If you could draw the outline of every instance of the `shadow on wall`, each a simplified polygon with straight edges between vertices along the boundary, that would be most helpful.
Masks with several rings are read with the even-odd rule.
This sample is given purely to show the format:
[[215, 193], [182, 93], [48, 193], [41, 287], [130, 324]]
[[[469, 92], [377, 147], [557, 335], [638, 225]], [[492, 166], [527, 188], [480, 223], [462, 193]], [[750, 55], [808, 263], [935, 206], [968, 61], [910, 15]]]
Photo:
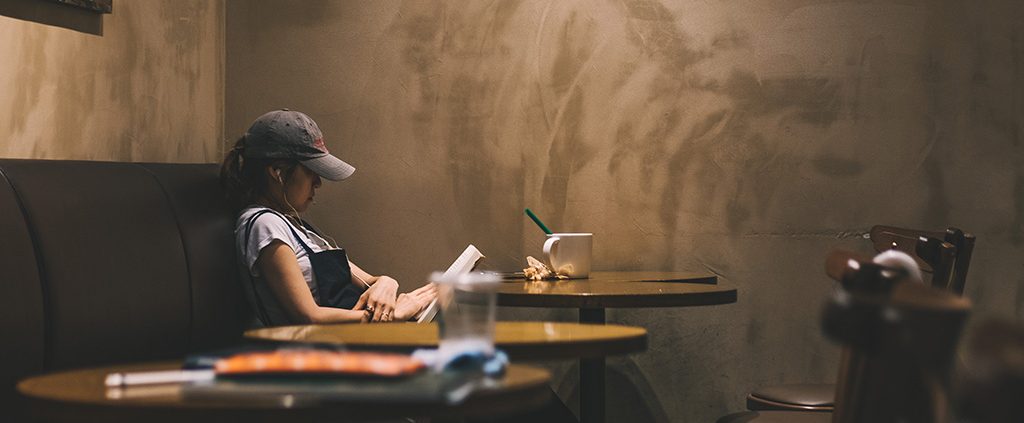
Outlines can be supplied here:
[[[459, 219], [470, 233], [499, 233], [498, 239], [521, 239], [520, 224], [497, 226], [492, 222], [520, 222], [524, 202], [539, 210], [551, 227], [603, 229], [601, 216], [634, 216], [657, 227], [653, 236], [604, 239], [628, 251], [676, 251], [684, 236], [713, 227], [725, 215], [723, 231], [741, 232], [758, 222], [774, 218], [778, 194], [810, 155], [819, 173], [838, 179], [860, 175], [865, 165], [842, 154], [817, 154], [788, 128], [821, 134], [841, 118], [845, 100], [843, 83], [824, 75], [801, 73], [759, 76], [735, 56], [751, 57], [754, 37], [743, 28], [725, 28], [708, 43], [688, 35], [673, 11], [657, 0], [637, 0], [621, 8], [614, 3], [550, 2], [537, 9], [513, 2], [448, 10], [446, 2], [406, 3], [386, 31], [405, 66], [400, 90], [410, 95], [397, 107], [409, 109], [418, 154], [437, 156], [438, 139], [448, 148], [440, 163], [445, 163]], [[654, 252], [645, 266], [672, 268], [675, 258]], [[689, 216], [707, 217], [704, 223], [686, 223]]]
[[[635, 363], [630, 360], [615, 360], [616, 367], [609, 366], [606, 371], [606, 420], [612, 422], [651, 423], [667, 423], [671, 422], [664, 408], [659, 401], [655, 390], [645, 378], [630, 376], [640, 373]], [[568, 406], [578, 415], [579, 407], [580, 388], [578, 382], [579, 367], [578, 362], [569, 366], [564, 370], [566, 377], [555, 383], [556, 391], [561, 399]]]
[[616, 360], [616, 367], [610, 367], [607, 373], [606, 386], [611, 388], [607, 395], [614, 395], [616, 399], [609, 399], [610, 403], [620, 405], [608, 408], [607, 421], [641, 423], [667, 423], [671, 421], [660, 402], [656, 391], [645, 377], [632, 377], [643, 373], [633, 360], [632, 359]]
[[34, 0], [7, 0], [0, 3], [0, 15], [22, 20], [34, 22], [52, 26], [60, 27], [89, 34], [103, 36], [103, 14], [92, 11], [48, 1]]

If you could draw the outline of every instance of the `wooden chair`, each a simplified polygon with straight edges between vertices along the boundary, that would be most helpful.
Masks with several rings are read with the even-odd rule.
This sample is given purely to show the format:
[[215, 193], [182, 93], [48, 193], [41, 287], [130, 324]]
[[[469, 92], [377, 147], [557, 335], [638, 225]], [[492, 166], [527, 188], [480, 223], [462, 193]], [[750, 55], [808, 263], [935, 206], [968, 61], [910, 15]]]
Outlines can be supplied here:
[[[962, 294], [965, 286], [976, 237], [957, 228], [951, 227], [944, 232], [916, 230], [889, 226], [877, 225], [870, 230], [870, 238], [876, 250], [880, 252], [889, 249], [899, 249], [914, 257], [923, 271], [932, 272], [931, 286], [946, 288], [957, 294]], [[955, 248], [951, 251], [944, 248], [938, 240], [942, 240]], [[907, 238], [919, 239], [926, 238], [931, 240], [925, 243], [915, 242]], [[946, 266], [950, 269], [947, 275]]]
[[[871, 228], [870, 239], [876, 251], [880, 252], [892, 249], [902, 251], [914, 258], [923, 272], [931, 274], [930, 281], [932, 286], [948, 289], [958, 294], [962, 294], [974, 244], [975, 237], [956, 228], [949, 228], [945, 232], [927, 231], [879, 225]], [[748, 410], [832, 411], [834, 407], [835, 384], [788, 384], [760, 388], [751, 392], [747, 398], [747, 406]]]
[[749, 411], [722, 417], [717, 423], [774, 422], [807, 423], [829, 422], [838, 423], [870, 422], [875, 423], [946, 423], [952, 421], [949, 404], [950, 390], [950, 370], [960, 332], [970, 310], [970, 302], [950, 291], [914, 283], [900, 283], [905, 275], [898, 270], [871, 263], [869, 259], [845, 252], [831, 254], [827, 263], [828, 273], [842, 282], [843, 287], [830, 298], [823, 313], [822, 324], [827, 336], [843, 345], [846, 353], [838, 375], [839, 380], [834, 413], [812, 413], [797, 411]]

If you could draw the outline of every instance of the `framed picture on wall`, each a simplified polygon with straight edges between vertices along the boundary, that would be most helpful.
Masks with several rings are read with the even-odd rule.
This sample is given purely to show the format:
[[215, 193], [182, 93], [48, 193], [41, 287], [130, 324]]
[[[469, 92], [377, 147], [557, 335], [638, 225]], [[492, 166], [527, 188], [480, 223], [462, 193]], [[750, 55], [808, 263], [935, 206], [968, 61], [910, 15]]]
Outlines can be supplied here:
[[99, 13], [112, 13], [112, 0], [49, 0], [49, 1], [86, 9]]

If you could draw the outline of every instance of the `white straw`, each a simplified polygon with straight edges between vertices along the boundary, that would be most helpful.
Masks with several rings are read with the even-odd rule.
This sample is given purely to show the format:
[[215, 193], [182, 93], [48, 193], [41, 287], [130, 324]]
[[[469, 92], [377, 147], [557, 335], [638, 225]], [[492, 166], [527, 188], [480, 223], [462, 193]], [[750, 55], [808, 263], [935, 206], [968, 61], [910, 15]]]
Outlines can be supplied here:
[[159, 384], [178, 383], [200, 381], [205, 381], [214, 379], [216, 373], [212, 370], [170, 370], [168, 371], [140, 372], [128, 373], [114, 373], [108, 374], [105, 380], [105, 386], [110, 387]]

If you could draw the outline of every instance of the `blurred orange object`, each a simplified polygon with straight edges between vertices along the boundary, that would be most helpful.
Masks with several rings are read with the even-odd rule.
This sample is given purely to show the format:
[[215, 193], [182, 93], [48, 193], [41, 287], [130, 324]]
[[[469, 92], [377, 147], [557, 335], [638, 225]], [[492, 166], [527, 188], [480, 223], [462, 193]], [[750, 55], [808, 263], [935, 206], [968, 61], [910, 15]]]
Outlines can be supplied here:
[[426, 367], [422, 361], [407, 355], [369, 352], [348, 352], [309, 350], [279, 350], [271, 352], [259, 352], [239, 354], [219, 360], [215, 363], [215, 371], [219, 376], [271, 374], [329, 374], [394, 377], [414, 374]]

